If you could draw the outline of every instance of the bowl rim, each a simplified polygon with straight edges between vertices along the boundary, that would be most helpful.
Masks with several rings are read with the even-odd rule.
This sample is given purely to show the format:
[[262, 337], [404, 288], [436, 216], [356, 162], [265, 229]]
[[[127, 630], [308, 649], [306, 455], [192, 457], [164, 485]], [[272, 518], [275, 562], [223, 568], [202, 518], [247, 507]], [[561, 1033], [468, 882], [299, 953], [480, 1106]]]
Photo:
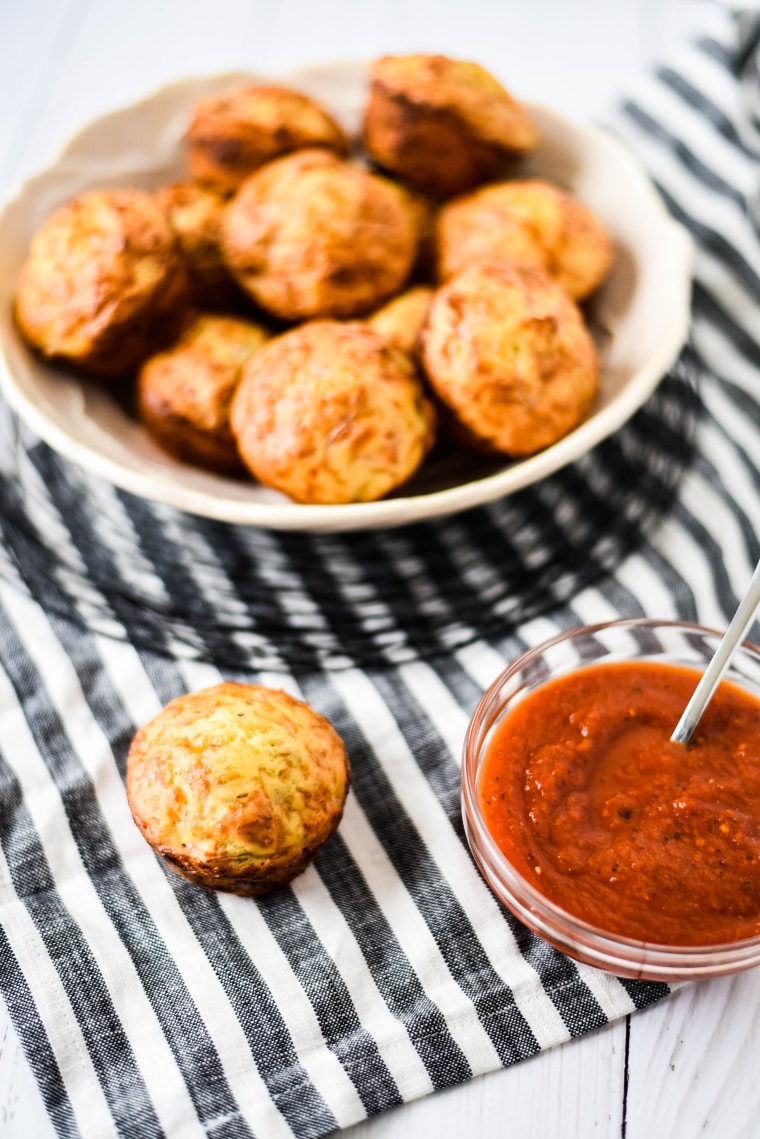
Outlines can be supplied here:
[[[675, 361], [688, 336], [691, 318], [691, 271], [694, 243], [685, 228], [670, 215], [639, 158], [608, 129], [567, 119], [557, 111], [526, 99], [524, 105], [560, 126], [568, 135], [611, 153], [662, 228], [663, 248], [667, 246], [672, 280], [670, 317], [649, 357], [629, 375], [623, 387], [568, 434], [549, 447], [528, 458], [505, 463], [499, 471], [445, 487], [363, 503], [316, 505], [242, 497], [183, 479], [181, 468], [174, 474], [168, 467], [160, 479], [150, 466], [130, 466], [91, 439], [79, 439], [53, 417], [15, 376], [11, 357], [0, 335], [0, 389], [12, 408], [45, 443], [89, 473], [131, 493], [197, 515], [233, 523], [283, 530], [322, 531], [358, 530], [403, 525], [450, 515], [503, 498], [552, 474], [575, 461], [622, 426], [642, 406]], [[239, 82], [244, 77], [307, 84], [332, 73], [358, 77], [366, 70], [368, 61], [343, 59], [296, 68], [277, 76], [239, 70], [203, 73], [173, 79], [120, 106], [105, 110], [75, 131], [46, 165], [19, 181], [0, 207], [0, 221], [66, 162], [91, 128], [110, 122], [117, 125], [120, 118], [202, 85]], [[108, 171], [102, 168], [98, 175], [107, 181]]]
[[[668, 629], [720, 639], [723, 633], [693, 621], [639, 617], [615, 619], [576, 626], [562, 631], [521, 652], [486, 688], [469, 722], [462, 747], [461, 800], [464, 829], [472, 855], [492, 891], [526, 926], [575, 958], [619, 974], [646, 980], [674, 981], [699, 979], [738, 971], [760, 963], [760, 935], [736, 941], [687, 946], [648, 942], [607, 931], [574, 915], [545, 896], [513, 867], [490, 834], [478, 806], [476, 739], [503, 684], [554, 646], [607, 631], [624, 631]], [[760, 667], [760, 647], [745, 639], [733, 655], [748, 654]], [[603, 659], [577, 662], [554, 676], [603, 663]], [[544, 678], [529, 688], [533, 691], [551, 678]], [[496, 875], [503, 890], [497, 890], [492, 881]], [[508, 701], [503, 701], [492, 715], [493, 719]], [[627, 659], [618, 655], [616, 661]], [[696, 661], [690, 667], [700, 667]]]

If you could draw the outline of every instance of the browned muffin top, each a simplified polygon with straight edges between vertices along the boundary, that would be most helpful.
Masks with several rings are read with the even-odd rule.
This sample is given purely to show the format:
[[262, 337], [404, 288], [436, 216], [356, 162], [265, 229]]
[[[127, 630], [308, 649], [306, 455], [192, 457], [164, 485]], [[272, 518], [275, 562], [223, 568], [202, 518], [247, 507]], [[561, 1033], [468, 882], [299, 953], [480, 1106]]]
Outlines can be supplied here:
[[529, 455], [552, 444], [576, 426], [589, 410], [598, 387], [598, 363], [595, 349], [577, 305], [541, 268], [500, 263], [466, 269], [436, 293], [423, 336], [425, 369], [435, 390], [474, 444], [515, 457]]
[[223, 224], [223, 252], [232, 273], [257, 304], [285, 320], [300, 320], [323, 316], [351, 317], [371, 310], [402, 287], [411, 270], [417, 247], [417, 219], [407, 195], [401, 188], [354, 163], [341, 160], [321, 150], [304, 150], [268, 164], [249, 178], [227, 208]]
[[246, 895], [261, 894], [286, 883], [303, 870], [339, 824], [350, 783], [350, 766], [343, 742], [331, 724], [313, 708], [282, 691], [257, 685], [223, 682], [212, 687], [177, 697], [135, 734], [128, 755], [126, 792], [135, 821], [149, 844], [181, 874], [198, 884]]
[[245, 87], [224, 95], [206, 98], [196, 104], [186, 139], [188, 165], [193, 178], [225, 194], [233, 193], [251, 173], [272, 159], [303, 148], [324, 147], [342, 156], [348, 154], [348, 144], [342, 129], [328, 112], [306, 94], [273, 84]]
[[185, 264], [165, 214], [151, 195], [139, 189], [88, 191], [55, 211], [36, 232], [17, 284], [15, 312], [20, 331], [30, 343], [47, 357], [60, 358], [84, 370], [106, 375], [128, 375], [161, 341], [170, 338], [176, 327], [175, 319], [187, 300], [188, 286]]
[[381, 498], [411, 476], [427, 454], [434, 439], [434, 414], [408, 357], [389, 346], [362, 322], [313, 321], [272, 340], [250, 360], [232, 404], [231, 421], [242, 457], [255, 476], [299, 502], [318, 504], [364, 502]]

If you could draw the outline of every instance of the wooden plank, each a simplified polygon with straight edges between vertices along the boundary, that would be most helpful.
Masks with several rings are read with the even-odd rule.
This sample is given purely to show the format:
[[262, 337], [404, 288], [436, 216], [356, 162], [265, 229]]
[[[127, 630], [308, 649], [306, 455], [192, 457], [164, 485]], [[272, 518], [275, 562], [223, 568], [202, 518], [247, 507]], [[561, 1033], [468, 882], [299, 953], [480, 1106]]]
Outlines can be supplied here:
[[760, 1132], [760, 1082], [758, 1078], [757, 1041], [760, 1036], [760, 968], [734, 976], [685, 987], [667, 1001], [631, 1018], [626, 1139], [650, 1139], [654, 1136], [666, 1136], [670, 1139], [691, 1139], [698, 1134], [720, 1135], [721, 1139], [755, 1139]]
[[0, 996], [0, 1134], [3, 1139], [52, 1139], [54, 1132], [38, 1087], [21, 1047], [18, 1037], [9, 1020], [5, 1004]]
[[480, 1139], [570, 1139], [620, 1139], [622, 1121], [626, 1027], [623, 1019], [587, 1036], [552, 1049], [532, 1059], [425, 1098], [347, 1130], [347, 1139], [376, 1139], [401, 1135], [435, 1135], [437, 1139], [461, 1139], [465, 1135], [475, 1135]]

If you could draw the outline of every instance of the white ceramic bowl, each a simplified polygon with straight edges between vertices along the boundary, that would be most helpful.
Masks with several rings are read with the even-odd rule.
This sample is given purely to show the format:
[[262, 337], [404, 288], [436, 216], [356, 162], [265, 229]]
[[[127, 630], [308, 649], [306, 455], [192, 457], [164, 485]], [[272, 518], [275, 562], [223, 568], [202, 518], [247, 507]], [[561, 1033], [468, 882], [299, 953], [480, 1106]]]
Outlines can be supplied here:
[[[673, 362], [685, 340], [689, 325], [691, 245], [686, 232], [670, 218], [644, 172], [623, 145], [603, 131], [573, 124], [541, 106], [531, 106], [543, 140], [523, 170], [557, 181], [591, 206], [609, 228], [618, 247], [614, 269], [592, 303], [591, 320], [602, 362], [601, 390], [591, 416], [555, 445], [524, 461], [485, 465], [475, 454], [430, 462], [396, 496], [374, 503], [325, 506], [299, 505], [264, 487], [211, 474], [182, 464], [163, 453], [104, 388], [41, 363], [26, 349], [12, 324], [11, 305], [15, 281], [33, 233], [56, 207], [89, 188], [133, 185], [151, 188], [185, 176], [182, 140], [193, 103], [206, 94], [225, 91], [264, 78], [238, 72], [174, 82], [132, 105], [94, 120], [74, 137], [51, 166], [26, 182], [0, 212], [0, 378], [5, 396], [22, 419], [51, 447], [91, 472], [132, 493], [200, 515], [237, 523], [296, 530], [349, 530], [398, 525], [449, 514], [505, 496], [559, 470], [615, 431], [642, 405]], [[322, 100], [351, 133], [359, 127], [367, 86], [367, 65], [353, 62], [301, 70], [279, 79]]]

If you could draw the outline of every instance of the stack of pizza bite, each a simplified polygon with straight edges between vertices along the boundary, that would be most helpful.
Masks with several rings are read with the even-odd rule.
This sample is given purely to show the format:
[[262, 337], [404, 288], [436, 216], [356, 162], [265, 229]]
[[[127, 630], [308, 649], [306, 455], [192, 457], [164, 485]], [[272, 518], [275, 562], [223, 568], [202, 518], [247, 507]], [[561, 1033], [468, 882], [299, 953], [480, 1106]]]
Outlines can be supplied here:
[[540, 144], [530, 113], [479, 65], [435, 55], [386, 56], [373, 62], [360, 138], [350, 140], [330, 113], [305, 94], [280, 86], [252, 86], [196, 103], [184, 141], [187, 179], [155, 190], [107, 189], [88, 191], [55, 212], [34, 236], [14, 298], [17, 327], [30, 346], [44, 357], [102, 382], [134, 382], [136, 412], [155, 441], [181, 461], [226, 475], [253, 478], [298, 502], [319, 504], [375, 501], [405, 485], [434, 448], [469, 447], [518, 459], [549, 446], [575, 427], [590, 410], [598, 387], [599, 362], [580, 305], [601, 283], [613, 262], [613, 245], [607, 230], [585, 205], [556, 184], [519, 176], [519, 159]]

